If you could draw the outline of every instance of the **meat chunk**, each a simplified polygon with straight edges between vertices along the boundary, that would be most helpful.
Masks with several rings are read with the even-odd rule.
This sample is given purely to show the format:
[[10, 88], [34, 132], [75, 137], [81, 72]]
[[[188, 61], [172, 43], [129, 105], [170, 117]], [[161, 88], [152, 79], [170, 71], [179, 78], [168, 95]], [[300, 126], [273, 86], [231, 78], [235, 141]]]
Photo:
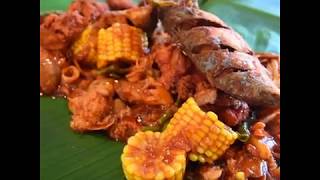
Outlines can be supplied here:
[[194, 97], [199, 106], [201, 106], [209, 104], [214, 104], [215, 101], [217, 96], [217, 90], [209, 84], [203, 76], [197, 72], [190, 75], [187, 75], [183, 77], [178, 81], [177, 88], [178, 96], [181, 100], [185, 100], [189, 97]]
[[136, 66], [133, 66], [129, 74], [126, 75], [126, 78], [131, 82], [136, 82], [144, 79], [148, 76], [150, 76], [154, 74], [153, 72], [154, 72], [152, 68], [153, 62], [153, 60], [149, 54], [148, 56], [146, 56], [139, 58], [135, 65]]
[[96, 91], [84, 91], [78, 94], [80, 95], [69, 99], [69, 108], [72, 113], [72, 120], [70, 124], [71, 128], [76, 131], [82, 132], [87, 131], [98, 130], [102, 130], [106, 129], [111, 126], [115, 122], [114, 117], [109, 115], [112, 109], [112, 103], [106, 98], [102, 95]]
[[144, 126], [150, 126], [157, 125], [159, 119], [162, 115], [162, 114], [168, 109], [162, 106], [148, 105], [141, 105], [143, 104], [135, 105], [131, 106], [130, 108], [123, 103], [120, 99], [116, 99], [114, 102], [114, 113], [117, 118], [117, 122], [108, 130], [108, 134], [113, 138], [118, 140], [125, 141], [131, 136], [133, 135]]
[[114, 94], [114, 81], [111, 79], [96, 79], [89, 85], [88, 90], [89, 91], [95, 91], [104, 96], [105, 97], [112, 97]]
[[75, 11], [75, 12], [60, 14], [59, 15], [55, 14], [51, 14], [45, 17], [44, 21], [40, 26], [40, 45], [49, 50], [61, 50], [67, 48], [70, 43], [75, 38], [80, 34], [87, 24], [85, 22], [83, 17], [79, 13]]
[[125, 142], [126, 142], [128, 138], [132, 136], [142, 128], [142, 126], [131, 116], [125, 116], [117, 121], [110, 129], [108, 132], [108, 133], [111, 138]]
[[136, 121], [137, 121], [144, 126], [153, 126], [157, 125], [158, 121], [165, 112], [169, 107], [156, 106], [144, 105], [138, 105], [131, 107], [132, 116], [135, 117]]
[[170, 93], [164, 88], [162, 84], [156, 81], [153, 78], [149, 77], [147, 79], [136, 82], [131, 82], [123, 80], [121, 80], [117, 83], [115, 84], [115, 88], [117, 93], [121, 99], [130, 103], [138, 104], [155, 105], [161, 105], [168, 106], [172, 104], [173, 100]]
[[109, 6], [112, 10], [120, 10], [129, 9], [135, 7], [135, 4], [131, 1], [133, 0], [107, 0], [107, 2]]
[[110, 27], [113, 23], [118, 23], [127, 24], [128, 22], [128, 20], [124, 13], [120, 13], [116, 11], [117, 12], [111, 11], [107, 11], [101, 15], [101, 17], [92, 25], [96, 28], [94, 29], [106, 28]]
[[188, 75], [184, 76], [180, 79], [179, 80], [176, 87], [178, 95], [178, 96], [181, 100], [185, 100], [193, 96], [195, 91], [195, 87], [193, 83], [192, 82], [192, 77], [191, 75]]
[[131, 24], [136, 27], [143, 29], [145, 32], [149, 32], [152, 28], [153, 31], [155, 25], [156, 19], [156, 15], [155, 17], [152, 13], [154, 12], [152, 6], [149, 5], [147, 6], [136, 7], [124, 10], [118, 11], [108, 11], [104, 12], [95, 24], [94, 26], [98, 28], [105, 28], [111, 25], [116, 22], [120, 23]]
[[198, 72], [194, 72], [192, 75], [192, 82], [195, 83], [196, 89], [194, 96], [195, 100], [198, 104], [200, 106], [202, 106], [208, 104], [214, 104], [215, 100], [216, 102], [217, 94], [217, 89], [211, 86], [204, 76], [200, 73]]
[[95, 0], [76, 0], [70, 5], [67, 12], [71, 13], [73, 12], [77, 12], [82, 16], [83, 16], [85, 23], [88, 24], [93, 21], [99, 18], [101, 14], [102, 14], [109, 9], [108, 5], [105, 3], [100, 2]]
[[190, 66], [190, 62], [187, 59], [181, 52], [178, 48], [172, 45], [167, 46], [165, 45], [159, 45], [155, 47], [154, 48], [153, 52], [155, 59], [155, 61], [159, 68], [161, 73], [159, 80], [165, 87], [167, 89], [174, 87], [176, 82], [185, 74]]
[[107, 4], [95, 1], [96, 0], [77, 0], [72, 3], [69, 7], [66, 13], [58, 14], [51, 14], [42, 19], [43, 22], [40, 25], [40, 44], [44, 47], [49, 50], [59, 50], [64, 49], [69, 46], [74, 39], [80, 35], [80, 34], [88, 24], [94, 21], [99, 17], [100, 17], [102, 13], [108, 9]]

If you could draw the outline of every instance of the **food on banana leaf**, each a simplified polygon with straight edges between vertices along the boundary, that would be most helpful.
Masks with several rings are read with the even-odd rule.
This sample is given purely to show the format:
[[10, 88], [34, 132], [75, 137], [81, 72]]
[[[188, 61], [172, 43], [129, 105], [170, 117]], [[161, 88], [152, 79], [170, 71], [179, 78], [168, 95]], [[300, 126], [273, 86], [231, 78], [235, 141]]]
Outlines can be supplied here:
[[123, 172], [128, 180], [143, 179], [202, 179], [206, 180], [219, 179], [280, 179], [280, 55], [264, 52], [254, 52], [240, 35], [218, 17], [200, 9], [196, 0], [146, 0], [136, 5], [130, 0], [99, 2], [92, 0], [74, 0], [66, 12], [53, 12], [40, 16], [40, 94], [57, 96], [66, 98], [71, 115], [70, 128], [77, 133], [97, 132], [106, 134], [109, 138], [126, 144], [121, 157]]

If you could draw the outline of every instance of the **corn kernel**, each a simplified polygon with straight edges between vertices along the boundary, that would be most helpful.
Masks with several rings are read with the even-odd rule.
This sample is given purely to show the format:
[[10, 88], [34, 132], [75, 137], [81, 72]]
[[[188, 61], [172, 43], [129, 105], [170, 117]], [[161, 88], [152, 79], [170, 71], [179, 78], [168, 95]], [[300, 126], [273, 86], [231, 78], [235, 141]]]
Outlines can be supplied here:
[[[87, 57], [84, 58], [91, 62], [96, 63], [97, 67], [100, 68], [106, 66], [108, 61], [114, 61], [122, 59], [127, 61], [134, 62], [143, 55], [143, 49], [147, 47], [148, 45], [147, 39], [145, 33], [141, 30], [135, 27], [126, 24], [114, 23], [112, 26], [106, 29], [101, 29], [97, 31], [93, 31], [93, 28], [89, 26], [87, 29], [85, 29], [78, 40], [76, 40], [72, 47], [73, 53], [75, 55], [81, 54], [81, 52], [86, 52], [88, 47], [90, 48]], [[91, 36], [97, 36], [96, 41], [92, 41]]]
[[214, 154], [209, 150], [208, 150], [204, 153], [209, 157], [210, 157]]
[[204, 153], [204, 149], [200, 147], [197, 147], [197, 152], [201, 154], [203, 154]]
[[224, 142], [226, 138], [223, 136], [219, 136], [219, 138], [218, 139], [222, 142]]
[[[129, 140], [128, 145], [133, 144], [138, 144], [139, 148], [132, 152], [142, 151], [150, 145], [147, 144], [152, 144], [152, 138], [156, 138], [159, 139], [159, 148], [163, 143], [167, 147], [166, 143], [170, 141], [171, 138], [181, 133], [184, 136], [188, 139], [191, 146], [190, 153], [185, 150], [171, 150], [171, 155], [175, 157], [173, 162], [169, 164], [163, 163], [163, 161], [158, 159], [154, 160], [155, 164], [161, 164], [160, 167], [156, 167], [154, 170], [154, 177], [148, 179], [169, 179], [182, 178], [186, 163], [186, 152], [190, 161], [198, 161], [202, 163], [208, 162], [211, 163], [220, 157], [230, 145], [235, 141], [234, 137], [236, 133], [220, 122], [214, 113], [206, 113], [194, 107], [198, 107], [193, 98], [189, 98], [181, 107], [170, 121], [166, 129], [161, 133], [158, 132], [157, 136], [152, 132], [138, 132], [134, 137], [138, 138], [138, 140]], [[143, 156], [144, 152], [140, 155], [136, 156], [137, 160], [133, 161], [133, 158], [124, 158], [125, 156], [121, 157], [123, 164], [125, 174], [128, 180], [134, 180], [131, 178], [136, 176], [141, 179], [146, 179], [145, 175], [141, 173], [137, 176], [137, 174], [129, 175], [127, 168], [131, 163], [137, 163], [140, 167], [147, 159]], [[127, 152], [127, 156], [134, 156], [128, 150], [124, 150], [124, 153]], [[151, 177], [150, 173], [147, 177]]]
[[207, 116], [211, 119], [214, 120], [218, 119], [217, 115], [215, 113], [211, 112], [207, 112]]
[[237, 180], [245, 180], [245, 176], [244, 172], [240, 171], [236, 173], [235, 178]]
[[198, 160], [198, 156], [192, 153], [189, 154], [189, 159], [192, 161], [197, 161]]
[[216, 147], [219, 148], [222, 146], [222, 143], [219, 141], [216, 142]]
[[205, 163], [206, 160], [205, 159], [203, 156], [199, 155], [199, 160], [201, 163]]
[[220, 128], [224, 128], [224, 124], [220, 121], [216, 121], [215, 124]]
[[211, 120], [207, 119], [206, 118], [203, 122], [203, 124], [204, 124], [209, 127], [213, 124]]

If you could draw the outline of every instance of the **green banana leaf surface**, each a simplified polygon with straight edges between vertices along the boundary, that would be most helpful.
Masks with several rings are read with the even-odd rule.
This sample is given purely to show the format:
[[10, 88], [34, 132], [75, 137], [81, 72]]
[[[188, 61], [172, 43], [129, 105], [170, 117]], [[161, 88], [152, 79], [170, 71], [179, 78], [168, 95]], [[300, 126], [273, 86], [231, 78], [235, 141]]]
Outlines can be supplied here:
[[[122, 172], [120, 157], [124, 144], [107, 139], [106, 135], [102, 134], [81, 134], [73, 132], [69, 127], [70, 113], [68, 109], [66, 100], [57, 98], [53, 99], [49, 97], [40, 97], [40, 180], [86, 180], [103, 179], [118, 180], [125, 179]], [[202, 9], [214, 13], [241, 34], [244, 38], [255, 51], [266, 51], [280, 53], [280, 0], [200, 0], [199, 3]], [[58, 10], [65, 10], [72, 0], [40, 0], [40, 13]]]

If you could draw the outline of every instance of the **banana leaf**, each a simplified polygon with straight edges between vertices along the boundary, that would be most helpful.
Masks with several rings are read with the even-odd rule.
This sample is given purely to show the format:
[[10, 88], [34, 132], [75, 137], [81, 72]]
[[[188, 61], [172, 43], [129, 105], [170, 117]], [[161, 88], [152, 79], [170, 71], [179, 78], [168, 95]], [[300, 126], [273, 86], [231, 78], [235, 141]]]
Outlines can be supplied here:
[[[124, 144], [107, 139], [106, 135], [102, 134], [81, 134], [73, 132], [69, 127], [70, 113], [68, 110], [66, 100], [62, 99], [54, 99], [47, 97], [40, 97], [40, 180], [74, 180], [72, 179], [83, 180], [106, 179], [119, 180], [124, 179], [121, 167], [120, 155]], [[280, 53], [280, 0], [270, 0], [266, 1], [256, 0], [198, 0], [202, 9], [216, 14], [228, 24], [241, 34], [254, 50], [259, 51], [268, 51]], [[40, 0], [40, 13], [59, 10], [65, 10], [72, 0]]]

